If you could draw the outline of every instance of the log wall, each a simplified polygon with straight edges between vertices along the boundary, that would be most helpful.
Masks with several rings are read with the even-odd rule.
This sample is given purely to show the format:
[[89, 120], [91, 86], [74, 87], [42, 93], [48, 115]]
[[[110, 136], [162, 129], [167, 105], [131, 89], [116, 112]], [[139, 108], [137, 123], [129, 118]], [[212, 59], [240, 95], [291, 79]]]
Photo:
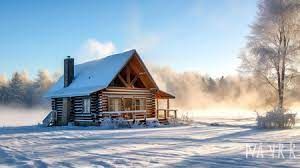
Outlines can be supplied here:
[[63, 99], [61, 98], [55, 98], [53, 99], [52, 100], [52, 110], [55, 110], [57, 113], [57, 123], [61, 123], [62, 117], [63, 103]]
[[[90, 100], [90, 113], [83, 113], [84, 105], [84, 98], [88, 98], [81, 96], [71, 98], [71, 103], [70, 122], [74, 121], [77, 122], [94, 122], [98, 121], [101, 112], [105, 112], [108, 111], [108, 101], [109, 97], [128, 98], [146, 98], [146, 104], [147, 118], [155, 118], [155, 95], [150, 90], [144, 89], [137, 89], [117, 88], [107, 88], [107, 89], [93, 93], [89, 96]], [[57, 115], [58, 123], [60, 123], [62, 116], [63, 102], [63, 98], [56, 98], [52, 100], [52, 110], [57, 110]]]
[[[96, 117], [94, 116], [97, 116], [99, 111], [98, 104], [98, 98], [97, 93], [93, 93], [88, 97], [73, 97], [72, 99], [74, 110], [74, 121], [77, 122], [92, 122], [96, 120]], [[84, 99], [86, 98], [90, 98], [90, 113], [84, 113]]]

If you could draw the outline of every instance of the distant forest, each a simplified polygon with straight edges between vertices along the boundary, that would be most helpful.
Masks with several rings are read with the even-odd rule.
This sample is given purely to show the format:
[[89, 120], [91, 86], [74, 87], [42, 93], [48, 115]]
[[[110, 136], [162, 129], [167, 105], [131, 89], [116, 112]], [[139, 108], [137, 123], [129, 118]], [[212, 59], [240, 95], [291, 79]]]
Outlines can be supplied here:
[[[197, 72], [187, 72], [179, 73], [167, 67], [150, 67], [151, 73], [160, 88], [175, 95], [176, 99], [171, 101], [176, 108], [185, 108], [192, 109], [213, 107], [218, 106], [239, 107], [248, 108], [254, 110], [260, 108], [271, 107], [276, 101], [275, 97], [276, 95], [267, 85], [263, 85], [257, 81], [257, 78], [251, 77], [243, 77], [239, 75], [213, 78], [207, 75], [203, 75]], [[28, 107], [39, 106], [46, 106], [50, 103], [43, 96], [58, 78], [58, 74], [54, 75], [50, 75], [48, 71], [44, 70], [40, 70], [34, 78], [30, 79], [28, 74], [24, 72], [15, 72], [10, 79], [0, 75], [0, 105], [19, 105]], [[294, 88], [290, 88], [285, 96], [288, 98], [286, 103], [296, 103], [300, 104], [300, 80], [299, 78], [294, 81]]]
[[53, 77], [45, 70], [40, 70], [37, 75], [37, 76], [34, 80], [30, 79], [28, 74], [25, 72], [15, 72], [9, 80], [4, 76], [0, 76], [0, 104], [5, 105], [14, 105], [30, 107], [37, 106], [45, 106], [49, 103], [42, 98], [44, 93], [52, 86], [53, 82]]
[[[212, 77], [208, 75], [204, 75], [197, 72], [175, 72], [172, 68], [164, 67], [151, 67], [152, 75], [160, 87], [160, 88], [172, 93], [177, 97], [173, 101], [178, 108], [192, 109], [213, 108], [218, 106], [221, 107], [227, 107], [246, 108], [252, 110], [257, 110], [271, 108], [276, 104], [276, 92], [265, 83], [261, 82], [260, 78], [256, 76], [250, 75], [237, 74], [229, 76]], [[300, 106], [300, 76], [294, 78], [285, 94], [287, 107], [292, 106]]]

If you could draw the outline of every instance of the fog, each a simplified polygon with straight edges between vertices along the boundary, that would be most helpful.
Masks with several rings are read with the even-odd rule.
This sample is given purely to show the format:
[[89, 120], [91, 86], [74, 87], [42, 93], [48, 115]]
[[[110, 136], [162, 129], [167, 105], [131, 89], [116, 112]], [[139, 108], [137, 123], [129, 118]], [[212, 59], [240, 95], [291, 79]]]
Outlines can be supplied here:
[[49, 111], [47, 108], [40, 107], [30, 108], [20, 107], [16, 107], [0, 106], [0, 113], [1, 117], [0, 122], [0, 127], [20, 126], [24, 126], [35, 125], [42, 122], [43, 118], [46, 116]]
[[[262, 85], [257, 82], [257, 80], [250, 77], [234, 76], [222, 76], [218, 78], [213, 78], [207, 75], [203, 75], [197, 72], [177, 72], [170, 68], [166, 67], [154, 67], [151, 68], [152, 74], [161, 89], [173, 94], [177, 97], [173, 102], [177, 108], [193, 110], [215, 107], [223, 108], [241, 108], [251, 110], [257, 110], [271, 108], [276, 104], [275, 93], [266, 85]], [[293, 96], [289, 96], [294, 99], [286, 99], [289, 101], [286, 102], [288, 106], [300, 100]]]

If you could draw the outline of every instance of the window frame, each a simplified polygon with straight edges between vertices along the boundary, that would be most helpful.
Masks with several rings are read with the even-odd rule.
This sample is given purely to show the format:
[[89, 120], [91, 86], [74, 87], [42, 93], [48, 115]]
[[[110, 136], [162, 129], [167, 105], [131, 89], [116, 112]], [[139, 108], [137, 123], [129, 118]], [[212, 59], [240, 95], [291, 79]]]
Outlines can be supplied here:
[[[122, 111], [123, 106], [122, 103], [122, 98], [116, 97], [112, 97], [108, 98], [108, 111]], [[116, 107], [114, 103], [111, 102], [114, 100], [118, 100], [119, 101], [119, 105], [121, 106], [118, 107], [120, 110], [113, 109]]]
[[[134, 98], [134, 107], [135, 111], [146, 110], [146, 98]], [[137, 99], [139, 102], [140, 103], [137, 103]], [[141, 108], [142, 107], [144, 108]]]
[[88, 98], [83, 98], [83, 113], [90, 114], [91, 112], [91, 103], [90, 98], [86, 97]]
[[[146, 97], [108, 97], [108, 111], [112, 112], [113, 111], [137, 111], [146, 110]], [[114, 106], [113, 100], [118, 100], [119, 102], [119, 107], [117, 107], [121, 110], [118, 110], [114, 109], [115, 105]], [[129, 100], [131, 101], [131, 107], [126, 107], [126, 101], [130, 101]], [[137, 101], [138, 100], [141, 102], [137, 103]]]

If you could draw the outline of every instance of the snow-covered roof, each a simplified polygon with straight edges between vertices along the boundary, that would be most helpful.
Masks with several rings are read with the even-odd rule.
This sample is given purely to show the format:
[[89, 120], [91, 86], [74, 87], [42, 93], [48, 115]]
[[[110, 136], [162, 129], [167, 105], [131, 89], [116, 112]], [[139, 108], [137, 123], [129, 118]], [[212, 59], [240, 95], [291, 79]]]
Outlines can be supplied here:
[[130, 50], [125, 52], [108, 56], [104, 58], [88, 62], [81, 64], [75, 65], [74, 70], [74, 79], [68, 87], [64, 88], [64, 76], [61, 76], [60, 78], [48, 92], [46, 93], [45, 97], [50, 98], [61, 97], [84, 96], [88, 95], [99, 90], [106, 88], [117, 74], [129, 60], [133, 56], [136, 51], [134, 50]]

